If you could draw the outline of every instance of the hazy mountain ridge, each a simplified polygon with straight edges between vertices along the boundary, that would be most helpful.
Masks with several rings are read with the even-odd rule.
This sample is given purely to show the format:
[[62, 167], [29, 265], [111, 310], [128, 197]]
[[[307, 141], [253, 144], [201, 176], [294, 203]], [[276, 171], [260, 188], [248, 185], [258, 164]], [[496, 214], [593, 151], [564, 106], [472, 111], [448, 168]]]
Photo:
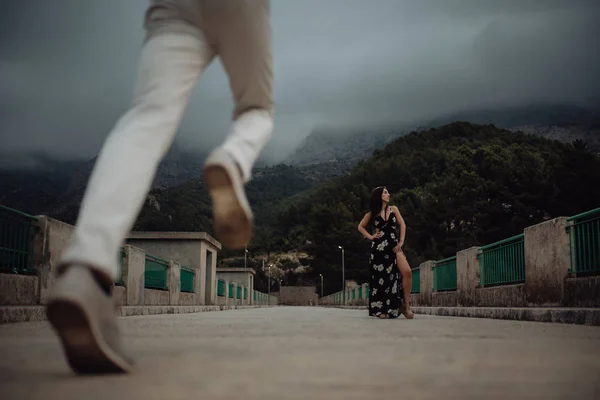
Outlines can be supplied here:
[[[593, 152], [600, 152], [600, 118], [597, 111], [573, 106], [555, 106], [539, 105], [534, 106], [472, 111], [450, 114], [419, 125], [404, 123], [393, 125], [346, 129], [319, 129], [308, 136], [283, 166], [294, 169], [293, 174], [303, 188], [309, 188], [341, 175], [392, 141], [413, 131], [429, 129], [452, 121], [466, 121], [483, 124], [494, 124], [499, 127], [513, 131], [522, 131], [533, 135], [569, 143], [579, 140], [585, 147]], [[46, 214], [73, 223], [75, 219], [96, 159], [85, 161], [71, 161], [57, 160], [45, 154], [37, 153], [3, 156], [0, 162], [0, 203], [33, 214]], [[153, 190], [177, 187], [196, 179], [201, 186], [201, 169], [206, 155], [189, 153], [174, 145], [160, 164], [152, 186]], [[291, 174], [293, 170], [266, 168], [255, 168], [253, 180], [258, 188], [266, 181], [273, 179], [284, 182], [273, 177], [278, 174]], [[292, 196], [299, 192], [291, 191]]]
[[511, 107], [475, 110], [453, 113], [433, 119], [425, 123], [399, 123], [395, 128], [355, 129], [348, 133], [334, 129], [316, 130], [305, 139], [290, 159], [291, 165], [308, 165], [329, 162], [338, 162], [340, 171], [347, 170], [359, 161], [368, 157], [377, 149], [382, 148], [388, 143], [410, 132], [433, 128], [457, 121], [462, 121], [478, 124], [492, 124], [500, 128], [515, 131], [519, 130], [529, 134], [567, 143], [571, 143], [578, 139], [582, 141], [593, 151], [600, 151], [600, 114], [598, 110], [569, 105], [547, 105], [541, 104], [518, 107]]

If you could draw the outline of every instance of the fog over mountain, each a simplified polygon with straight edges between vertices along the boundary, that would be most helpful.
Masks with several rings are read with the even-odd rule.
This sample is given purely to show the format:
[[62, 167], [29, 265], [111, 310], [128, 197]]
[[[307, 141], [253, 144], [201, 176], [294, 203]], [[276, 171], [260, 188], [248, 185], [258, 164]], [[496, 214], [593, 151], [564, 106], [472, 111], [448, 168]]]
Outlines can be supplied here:
[[[285, 160], [312, 131], [344, 132], [355, 127], [400, 125], [429, 120], [463, 110], [524, 105], [542, 102], [597, 106], [600, 98], [600, 53], [598, 49], [600, 2], [591, 0], [551, 1], [438, 0], [434, 1], [384, 0], [369, 2], [361, 0], [273, 0], [272, 15], [276, 107], [276, 131], [261, 160], [274, 163]], [[0, 152], [1, 165], [20, 162], [31, 165], [39, 162], [21, 156], [36, 152], [50, 158], [89, 160], [95, 157], [105, 137], [129, 103], [143, 33], [142, 20], [147, 0], [52, 0], [21, 0], [3, 3], [0, 26]], [[217, 59], [202, 76], [189, 105], [176, 141], [179, 147], [202, 154], [225, 139], [230, 122], [232, 103], [227, 79]]]

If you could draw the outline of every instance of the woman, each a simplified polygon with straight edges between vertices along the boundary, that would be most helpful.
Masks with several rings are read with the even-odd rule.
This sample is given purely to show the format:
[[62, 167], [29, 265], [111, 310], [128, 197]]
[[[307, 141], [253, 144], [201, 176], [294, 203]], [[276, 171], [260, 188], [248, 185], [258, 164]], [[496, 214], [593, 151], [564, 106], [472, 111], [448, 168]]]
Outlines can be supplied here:
[[[369, 263], [371, 272], [369, 304], [369, 315], [381, 318], [398, 318], [400, 311], [407, 319], [411, 319], [415, 316], [410, 310], [410, 295], [412, 283], [412, 272], [401, 248], [404, 242], [406, 226], [397, 206], [389, 206], [390, 195], [386, 187], [381, 186], [373, 190], [370, 202], [370, 211], [365, 214], [358, 227], [359, 231], [367, 238], [372, 241]], [[366, 226], [372, 219], [377, 232], [372, 235], [366, 230]], [[400, 225], [400, 233], [399, 238], [396, 230], [396, 224]]]

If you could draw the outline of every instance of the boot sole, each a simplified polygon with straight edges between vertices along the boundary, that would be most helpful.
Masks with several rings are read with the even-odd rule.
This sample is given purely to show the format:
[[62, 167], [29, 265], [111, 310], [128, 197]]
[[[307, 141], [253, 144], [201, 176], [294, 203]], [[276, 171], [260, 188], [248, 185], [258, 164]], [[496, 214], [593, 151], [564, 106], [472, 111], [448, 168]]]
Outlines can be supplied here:
[[80, 374], [99, 374], [124, 373], [132, 371], [132, 365], [116, 353], [102, 340], [102, 336], [84, 308], [75, 301], [70, 299], [54, 299], [47, 305], [47, 317], [59, 336], [69, 364], [73, 370]]
[[215, 231], [220, 240], [228, 247], [235, 249], [240, 249], [247, 245], [251, 240], [253, 219], [249, 206], [245, 201], [244, 193], [238, 193], [228, 172], [224, 167], [217, 165], [209, 165], [204, 170], [204, 180], [209, 188], [209, 192], [212, 199], [213, 205], [214, 225]]

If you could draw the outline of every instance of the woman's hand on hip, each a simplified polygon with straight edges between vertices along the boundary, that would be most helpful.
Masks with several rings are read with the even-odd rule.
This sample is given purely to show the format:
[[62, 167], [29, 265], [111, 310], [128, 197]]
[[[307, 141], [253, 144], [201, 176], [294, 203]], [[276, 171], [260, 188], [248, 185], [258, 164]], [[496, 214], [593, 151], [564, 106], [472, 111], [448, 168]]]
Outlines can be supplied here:
[[383, 232], [379, 231], [378, 230], [375, 234], [371, 235], [371, 236], [370, 240], [373, 240], [381, 238], [383, 234]]

